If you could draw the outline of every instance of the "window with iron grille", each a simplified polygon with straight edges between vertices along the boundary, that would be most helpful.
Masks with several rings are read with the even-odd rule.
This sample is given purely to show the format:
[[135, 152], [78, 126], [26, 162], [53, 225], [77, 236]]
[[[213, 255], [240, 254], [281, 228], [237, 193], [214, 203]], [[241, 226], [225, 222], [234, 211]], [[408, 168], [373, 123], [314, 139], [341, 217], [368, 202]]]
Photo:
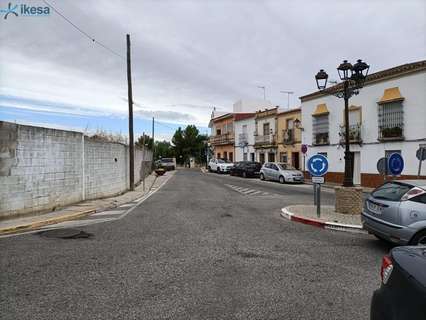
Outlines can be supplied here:
[[403, 114], [402, 101], [393, 101], [395, 102], [384, 103], [379, 105], [378, 112], [379, 139], [386, 139], [384, 140], [393, 139], [399, 139], [403, 138]]
[[326, 114], [325, 115], [321, 115], [313, 116], [313, 144], [316, 145], [322, 145], [329, 144], [329, 116], [330, 115]]

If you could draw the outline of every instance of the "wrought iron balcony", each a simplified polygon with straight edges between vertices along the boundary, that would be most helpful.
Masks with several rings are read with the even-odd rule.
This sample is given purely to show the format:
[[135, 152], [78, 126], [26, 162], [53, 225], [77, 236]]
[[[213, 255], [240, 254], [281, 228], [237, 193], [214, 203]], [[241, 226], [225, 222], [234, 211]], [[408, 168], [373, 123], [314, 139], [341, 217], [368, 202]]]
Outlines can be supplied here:
[[247, 133], [241, 133], [240, 135], [239, 133], [238, 140], [238, 145], [243, 146], [247, 145], [248, 143], [248, 137]]
[[209, 141], [211, 145], [219, 145], [234, 144], [235, 139], [234, 136], [234, 132], [228, 132], [228, 133], [212, 136], [210, 136]]
[[286, 144], [294, 144], [295, 142], [295, 140], [294, 129], [285, 129], [287, 130], [283, 130], [283, 143]]
[[400, 126], [386, 127], [379, 127], [379, 135], [378, 139], [381, 140], [389, 141], [394, 140], [403, 140], [404, 138], [403, 131], [403, 127], [401, 124]]
[[268, 135], [256, 135], [255, 138], [255, 144], [256, 146], [267, 145], [274, 145], [276, 142], [275, 134], [270, 134]]
[[[362, 139], [361, 132], [362, 127], [360, 123], [352, 125], [349, 126], [349, 139], [350, 143], [362, 143]], [[340, 144], [345, 144], [345, 126], [341, 124], [339, 133], [340, 139]]]
[[328, 145], [329, 143], [329, 133], [327, 132], [323, 133], [314, 133], [313, 136], [313, 145]]

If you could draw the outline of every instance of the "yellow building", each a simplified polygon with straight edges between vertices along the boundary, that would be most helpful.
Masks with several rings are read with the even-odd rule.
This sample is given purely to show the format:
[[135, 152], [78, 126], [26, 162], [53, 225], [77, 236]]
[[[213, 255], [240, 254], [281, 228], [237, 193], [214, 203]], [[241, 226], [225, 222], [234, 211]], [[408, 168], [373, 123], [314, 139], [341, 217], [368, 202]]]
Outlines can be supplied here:
[[303, 169], [303, 160], [301, 150], [301, 129], [297, 128], [295, 124], [297, 121], [295, 120], [301, 121], [301, 108], [281, 112], [277, 114], [277, 129], [278, 161], [287, 163], [293, 166], [298, 169]]
[[224, 115], [216, 117], [211, 119], [209, 126], [212, 131], [209, 140], [212, 150], [214, 156], [213, 157], [217, 159], [225, 159], [234, 162], [234, 144], [235, 140], [234, 133], [234, 113], [229, 113]]

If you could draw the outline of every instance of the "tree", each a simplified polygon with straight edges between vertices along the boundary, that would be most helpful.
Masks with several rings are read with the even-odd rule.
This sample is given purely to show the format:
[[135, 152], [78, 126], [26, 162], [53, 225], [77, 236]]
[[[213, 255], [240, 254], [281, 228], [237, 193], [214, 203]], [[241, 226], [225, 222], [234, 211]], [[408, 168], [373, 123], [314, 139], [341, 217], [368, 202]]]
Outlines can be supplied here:
[[188, 162], [190, 157], [194, 157], [198, 163], [204, 162], [206, 161], [205, 148], [206, 150], [205, 144], [207, 140], [207, 135], [200, 135], [199, 130], [193, 125], [189, 125], [183, 130], [179, 127], [176, 131], [172, 140], [174, 147], [175, 154], [177, 162], [181, 164]]
[[147, 149], [152, 150], [153, 148], [153, 141], [152, 137], [149, 136], [145, 134], [145, 136], [140, 136], [136, 142], [135, 145], [140, 148], [143, 148], [144, 140], [146, 145]]
[[155, 157], [156, 159], [165, 158], [171, 158], [175, 156], [175, 152], [171, 143], [167, 141], [156, 141], [155, 144]]

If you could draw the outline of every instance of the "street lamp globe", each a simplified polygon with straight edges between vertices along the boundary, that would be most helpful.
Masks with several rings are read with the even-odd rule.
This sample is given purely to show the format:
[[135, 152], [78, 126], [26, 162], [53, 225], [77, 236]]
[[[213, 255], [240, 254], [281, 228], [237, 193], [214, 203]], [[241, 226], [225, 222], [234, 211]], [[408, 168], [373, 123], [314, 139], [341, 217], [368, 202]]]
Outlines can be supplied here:
[[328, 76], [328, 75], [322, 68], [316, 75], [315, 77], [318, 89], [320, 90], [324, 90], [326, 87]]
[[301, 124], [301, 121], [299, 119], [295, 119], [294, 122], [294, 124], [296, 128], [300, 128]]
[[353, 80], [355, 80], [358, 87], [361, 88], [364, 84], [366, 78], [368, 74], [369, 68], [370, 66], [364, 62], [360, 59], [359, 58], [353, 67], [353, 72], [354, 72], [353, 76]]
[[339, 76], [342, 81], [350, 80], [352, 76], [353, 68], [352, 64], [350, 63], [346, 60], [344, 60], [343, 63], [340, 64], [337, 69], [338, 70]]

